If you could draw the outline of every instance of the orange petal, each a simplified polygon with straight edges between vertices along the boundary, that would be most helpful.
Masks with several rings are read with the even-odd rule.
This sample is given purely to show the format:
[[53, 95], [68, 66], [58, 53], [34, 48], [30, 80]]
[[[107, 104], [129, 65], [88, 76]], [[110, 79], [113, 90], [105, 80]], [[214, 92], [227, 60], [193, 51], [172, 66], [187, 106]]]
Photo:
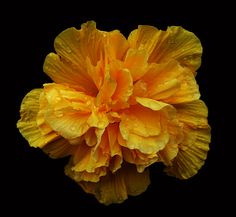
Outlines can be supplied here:
[[154, 100], [152, 99], [141, 97], [136, 97], [136, 101], [141, 105], [154, 111], [158, 111], [162, 110], [167, 109], [173, 113], [174, 111], [175, 113], [175, 110], [173, 106], [169, 104], [159, 101]]
[[171, 104], [175, 104], [179, 103], [188, 102], [199, 99], [200, 95], [197, 83], [192, 73], [189, 69], [182, 67], [176, 61], [172, 60], [168, 62], [161, 64], [152, 64], [149, 69], [143, 77], [142, 79], [147, 85], [147, 89], [146, 96], [147, 96], [153, 99], [163, 101]]
[[167, 128], [170, 138], [167, 144], [164, 149], [159, 151], [158, 156], [160, 157], [160, 161], [161, 161], [166, 165], [172, 165], [172, 160], [177, 156], [179, 149], [179, 145], [183, 140], [184, 137], [183, 132], [183, 124], [182, 124], [178, 121], [177, 116], [170, 121], [168, 121]]
[[[87, 69], [80, 69], [76, 66], [77, 67], [73, 66], [70, 62], [67, 62], [60, 58], [57, 54], [51, 53], [49, 54], [48, 54], [45, 60], [43, 67], [44, 72], [55, 82], [59, 84], [65, 84], [63, 83], [69, 84], [75, 88], [76, 90], [85, 92], [86, 93], [91, 95], [95, 95], [97, 93], [97, 89], [94, 83], [93, 84], [93, 79], [90, 78], [87, 72]], [[89, 71], [91, 71], [91, 68], [88, 68]]]
[[177, 111], [178, 119], [182, 122], [194, 128], [201, 128], [208, 127], [207, 117], [208, 115], [208, 110], [205, 104], [202, 100], [199, 100], [191, 102], [175, 105], [175, 107]]
[[207, 108], [204, 103], [200, 100], [189, 103], [183, 104], [176, 106], [177, 111], [177, 115], [180, 122], [182, 122], [184, 127], [183, 130], [184, 139], [179, 145], [179, 150], [178, 154], [171, 164], [173, 165], [169, 167], [168, 166], [166, 170], [169, 175], [176, 176], [177, 178], [184, 179], [190, 178], [191, 176], [195, 175], [202, 166], [207, 156], [207, 153], [209, 149], [209, 145], [211, 138], [210, 127], [207, 122], [207, 114], [208, 116]]
[[121, 148], [118, 142], [118, 139], [119, 127], [117, 123], [113, 123], [115, 124], [110, 124], [107, 128], [107, 134], [109, 143], [110, 155], [111, 157], [109, 165], [110, 170], [114, 173], [116, 171], [120, 168], [123, 160], [122, 155]]
[[58, 134], [54, 132], [53, 131], [50, 127], [48, 127], [46, 132], [42, 133], [42, 132], [38, 125], [36, 120], [39, 110], [39, 102], [40, 94], [42, 93], [42, 89], [35, 89], [31, 91], [24, 97], [24, 98], [21, 105], [20, 111], [21, 119], [17, 122], [17, 126], [19, 130], [25, 139], [29, 142], [30, 146], [35, 147], [42, 147], [46, 145], [49, 142], [53, 140], [58, 137]]
[[160, 31], [156, 28], [152, 26], [144, 25], [140, 25], [139, 24], [138, 29], [132, 31], [129, 36], [128, 38], [128, 42], [129, 42], [131, 48], [134, 48], [147, 51], [148, 57], [150, 56], [152, 52], [155, 47], [158, 36], [163, 32], [161, 31]]
[[138, 173], [135, 167], [130, 165], [125, 165], [119, 170], [113, 174], [109, 174], [101, 179], [98, 183], [84, 182], [80, 182], [79, 185], [83, 188], [85, 192], [89, 193], [94, 194], [98, 201], [103, 204], [108, 205], [112, 203], [121, 203], [128, 198], [128, 195], [136, 196], [144, 192], [147, 188], [150, 183], [148, 169], [142, 173]]
[[[96, 175], [96, 179], [94, 181], [94, 176], [92, 180], [83, 180], [86, 181], [93, 181], [97, 182], [99, 180], [100, 176], [105, 175], [103, 170], [100, 169], [107, 167], [109, 163], [109, 155], [103, 150], [101, 148], [95, 149], [84, 144], [80, 144], [77, 149], [76, 152], [73, 157], [73, 165], [71, 169], [73, 171], [77, 173], [81, 173], [85, 172]], [[99, 176], [99, 171], [102, 172]]]
[[110, 76], [110, 68], [108, 64], [105, 69], [105, 75], [103, 83], [100, 90], [99, 91], [96, 98], [96, 105], [99, 106], [103, 104], [111, 104], [111, 98], [112, 96], [115, 92], [117, 84], [115, 79]]
[[195, 75], [195, 71], [200, 67], [201, 63], [202, 47], [200, 41], [196, 36], [194, 33], [190, 32], [179, 26], [171, 26], [166, 30], [165, 35], [157, 39], [157, 42], [155, 48], [150, 56], [149, 61], [152, 62], [163, 62], [167, 61], [172, 58], [178, 61], [181, 65], [189, 68]]
[[134, 81], [135, 81], [142, 77], [146, 71], [148, 64], [147, 62], [148, 58], [147, 54], [145, 50], [141, 50], [129, 49], [126, 55], [124, 62], [124, 67], [128, 69], [129, 69], [130, 72], [132, 76], [133, 80]]
[[123, 113], [121, 117], [120, 128], [121, 134], [124, 139], [128, 139], [129, 135], [129, 133], [134, 133], [136, 134], [144, 137], [155, 136], [159, 135], [161, 131], [160, 118], [160, 113], [151, 110], [137, 105], [136, 106], [132, 106], [130, 109]]
[[123, 60], [125, 56], [127, 49], [128, 51], [129, 46], [128, 42], [124, 36], [117, 30], [116, 30], [109, 32], [107, 36], [108, 37], [108, 41], [107, 50], [109, 57], [111, 61], [116, 59], [121, 60]]
[[60, 158], [68, 156], [74, 153], [76, 149], [76, 146], [72, 145], [66, 140], [63, 138], [61, 137], [49, 143], [45, 146], [43, 147], [43, 151], [48, 154], [51, 158]]
[[116, 87], [115, 91], [112, 96], [112, 105], [111, 105], [113, 110], [117, 110], [128, 107], [128, 100], [131, 95], [132, 95], [133, 89], [133, 80], [130, 72], [128, 69], [124, 69], [122, 63], [121, 63], [117, 61], [114, 61], [110, 63], [110, 70], [111, 76], [116, 82]]
[[95, 127], [101, 129], [107, 128], [106, 127], [109, 123], [107, 116], [105, 112], [100, 112], [95, 109], [96, 110], [92, 110], [92, 112], [87, 121], [87, 122], [90, 127]]
[[89, 146], [93, 146], [97, 144], [97, 137], [95, 132], [95, 128], [91, 127], [84, 135], [84, 139], [85, 139], [87, 145]]
[[46, 84], [44, 90], [45, 95], [48, 104], [45, 115], [46, 122], [52, 127], [52, 129], [62, 136], [67, 139], [74, 139], [84, 134], [89, 128], [88, 120], [91, 113], [91, 109], [93, 98], [90, 97], [83, 93], [75, 91], [74, 89], [67, 87], [63, 85], [55, 84]]
[[96, 168], [94, 172], [87, 172], [86, 170], [82, 171], [77, 171], [74, 169], [74, 165], [72, 159], [71, 159], [69, 163], [66, 165], [65, 170], [65, 174], [75, 181], [77, 182], [86, 181], [90, 181], [92, 183], [97, 182], [99, 181], [101, 176], [105, 176], [107, 172], [107, 168], [105, 167], [100, 167]]
[[147, 50], [149, 58], [149, 62], [163, 63], [164, 62], [169, 61], [169, 59], [174, 59], [178, 61], [181, 65], [187, 67], [194, 73], [199, 67], [201, 63], [202, 46], [199, 40], [193, 33], [186, 30], [181, 27], [175, 26], [170, 27], [165, 31], [158, 30], [157, 28], [150, 26], [139, 26], [138, 29], [133, 31], [130, 35], [128, 39], [129, 43], [132, 48], [145, 49]]
[[195, 175], [198, 171], [204, 164], [209, 148], [210, 138], [211, 140], [210, 133], [210, 129], [209, 127], [204, 129], [194, 129], [189, 127], [185, 127], [185, 129], [184, 133], [185, 137], [184, 141], [180, 144], [180, 148], [178, 154], [174, 159], [171, 166], [167, 167], [165, 171], [166, 171], [168, 175], [178, 177], [176, 178], [183, 179], [187, 179]]
[[123, 147], [122, 148], [122, 153], [125, 161], [129, 163], [135, 164], [138, 172], [143, 172], [145, 168], [158, 161], [159, 157], [158, 158], [157, 154], [145, 154], [141, 152], [138, 150], [133, 150]]
[[146, 154], [154, 154], [165, 147], [169, 139], [169, 136], [164, 123], [161, 119], [162, 119], [160, 111], [154, 111], [150, 109], [137, 105], [135, 106], [132, 106], [126, 111], [122, 114], [121, 118], [120, 127], [119, 125], [121, 135], [125, 141], [124, 146], [130, 149], [136, 149]]
[[68, 83], [75, 86], [80, 90], [85, 90], [85, 92], [89, 94], [96, 95], [98, 83], [103, 79], [102, 75], [100, 70], [94, 70], [91, 66], [96, 67], [99, 61], [103, 58], [104, 54], [104, 49], [105, 37], [106, 33], [98, 30], [97, 31], [95, 22], [90, 21], [82, 25], [80, 30], [73, 28], [67, 29], [58, 35], [55, 40], [54, 45], [56, 51], [58, 55], [54, 54], [49, 54], [45, 61], [44, 66], [44, 70], [55, 82], [60, 83]]

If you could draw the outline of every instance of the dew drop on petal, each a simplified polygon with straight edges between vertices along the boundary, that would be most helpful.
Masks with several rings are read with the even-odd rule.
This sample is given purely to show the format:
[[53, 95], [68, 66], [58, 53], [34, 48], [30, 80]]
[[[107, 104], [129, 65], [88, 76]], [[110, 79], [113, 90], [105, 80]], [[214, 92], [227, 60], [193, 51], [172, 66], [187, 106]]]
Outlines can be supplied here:
[[64, 115], [62, 111], [55, 111], [54, 113], [56, 117], [63, 117], [63, 115]]
[[56, 97], [56, 102], [59, 102], [61, 99], [61, 97]]

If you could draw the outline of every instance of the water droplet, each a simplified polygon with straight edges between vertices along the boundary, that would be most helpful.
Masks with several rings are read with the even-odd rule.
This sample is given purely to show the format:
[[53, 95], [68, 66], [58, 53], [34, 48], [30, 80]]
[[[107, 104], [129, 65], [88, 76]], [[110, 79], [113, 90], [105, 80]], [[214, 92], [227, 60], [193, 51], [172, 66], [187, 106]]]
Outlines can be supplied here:
[[87, 101], [86, 104], [87, 106], [91, 105], [91, 101]]
[[140, 87], [143, 91], [147, 91], [147, 84], [144, 82], [140, 82]]
[[63, 115], [64, 115], [62, 111], [55, 111], [55, 116], [58, 117], [63, 117]]
[[59, 102], [61, 99], [61, 97], [56, 97], [56, 102]]

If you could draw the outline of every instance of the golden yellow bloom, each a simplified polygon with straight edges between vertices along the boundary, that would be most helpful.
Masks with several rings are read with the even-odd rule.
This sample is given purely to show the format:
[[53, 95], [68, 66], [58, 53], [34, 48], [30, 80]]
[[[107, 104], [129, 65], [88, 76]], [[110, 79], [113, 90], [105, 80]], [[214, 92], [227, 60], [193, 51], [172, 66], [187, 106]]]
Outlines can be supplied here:
[[71, 156], [69, 163], [65, 168], [65, 173], [79, 184], [86, 192], [91, 193], [102, 203], [106, 204], [123, 202], [130, 195], [138, 195], [146, 190], [150, 182], [149, 177], [148, 166], [156, 162], [164, 163], [166, 174], [182, 179], [187, 179], [195, 175], [204, 163], [209, 149], [210, 137], [210, 128], [207, 121], [207, 107], [200, 99], [199, 89], [195, 79], [196, 71], [201, 63], [202, 48], [199, 39], [192, 33], [180, 27], [169, 27], [165, 32], [151, 26], [139, 26], [137, 30], [132, 31], [127, 39], [117, 30], [109, 32], [97, 30], [94, 22], [87, 22], [78, 30], [74, 28], [67, 29], [56, 37], [54, 45], [56, 52], [48, 54], [44, 63], [44, 71], [55, 83], [44, 84], [43, 88], [33, 90], [26, 95], [22, 102], [20, 111], [21, 118], [16, 125], [32, 147], [39, 147], [51, 157], [56, 158]]

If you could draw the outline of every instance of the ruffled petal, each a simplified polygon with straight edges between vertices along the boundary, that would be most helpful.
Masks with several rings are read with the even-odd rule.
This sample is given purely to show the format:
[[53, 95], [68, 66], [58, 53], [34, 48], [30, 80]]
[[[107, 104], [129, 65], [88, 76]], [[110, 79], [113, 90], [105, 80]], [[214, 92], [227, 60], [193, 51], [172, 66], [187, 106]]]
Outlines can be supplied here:
[[132, 164], [135, 164], [137, 168], [137, 171], [141, 173], [142, 172], [146, 169], [145, 168], [158, 161], [159, 159], [158, 155], [156, 154], [145, 154], [141, 152], [138, 150], [133, 149], [133, 150], [123, 147], [122, 148], [122, 153], [125, 161]]
[[117, 85], [117, 84], [116, 80], [112, 77], [111, 78], [110, 71], [110, 67], [108, 66], [106, 66], [105, 71], [105, 75], [103, 83], [100, 90], [99, 91], [96, 98], [96, 105], [99, 106], [103, 105], [104, 104], [111, 104], [111, 98], [112, 96], [115, 92]]
[[158, 38], [163, 32], [152, 26], [144, 25], [140, 25], [139, 24], [138, 29], [133, 30], [128, 37], [128, 41], [130, 45], [131, 48], [134, 48], [147, 51], [148, 57], [150, 56], [157, 42], [156, 42]]
[[43, 133], [37, 123], [37, 117], [39, 110], [39, 102], [40, 96], [43, 90], [44, 89], [35, 89], [31, 91], [24, 97], [24, 98], [21, 105], [20, 111], [21, 119], [17, 122], [17, 126], [20, 132], [29, 143], [31, 147], [38, 147], [42, 148], [44, 146], [49, 142], [57, 138], [58, 138], [59, 135], [53, 131], [50, 127], [46, 127], [47, 131]]
[[[81, 26], [81, 30], [79, 30], [72, 28], [67, 29], [58, 35], [55, 40], [54, 45], [57, 54], [49, 54], [46, 59], [44, 65], [44, 70], [55, 82], [60, 83], [68, 83], [75, 86], [79, 90], [84, 91], [89, 94], [96, 95], [99, 85], [103, 79], [103, 75], [102, 70], [98, 70], [101, 66], [101, 62], [98, 62], [104, 57], [104, 51], [105, 37], [106, 33], [98, 30], [97, 31], [95, 22], [90, 21], [86, 23]], [[93, 67], [98, 67], [95, 71]]]
[[112, 203], [121, 203], [128, 198], [128, 195], [136, 196], [144, 192], [147, 188], [150, 183], [148, 170], [146, 170], [142, 173], [138, 173], [135, 167], [127, 164], [125, 165], [114, 174], [109, 174], [101, 179], [98, 183], [84, 182], [80, 182], [79, 185], [83, 188], [85, 192], [89, 193], [94, 194], [98, 201], [103, 204], [108, 205]]
[[148, 57], [146, 51], [144, 50], [129, 49], [126, 55], [124, 62], [124, 67], [128, 69], [129, 69], [130, 72], [134, 81], [135, 81], [141, 78], [145, 73], [148, 66], [148, 61], [147, 63]]
[[110, 159], [108, 154], [105, 150], [100, 147], [96, 149], [93, 148], [86, 145], [87, 144], [81, 143], [83, 144], [78, 145], [78, 147], [72, 158], [73, 159], [67, 169], [67, 171], [71, 170], [72, 171], [67, 173], [71, 173], [70, 178], [72, 174], [73, 179], [77, 181], [88, 181], [95, 182], [99, 181], [100, 177], [105, 175], [106, 173], [106, 167], [107, 167], [109, 163], [109, 159]]
[[59, 138], [49, 143], [41, 149], [46, 153], [50, 156], [50, 157], [54, 159], [61, 158], [71, 155], [74, 153], [77, 147], [75, 145], [71, 145], [67, 140], [61, 137], [59, 137]]
[[[44, 72], [55, 82], [59, 84], [69, 84], [74, 88], [79, 91], [82, 91], [90, 95], [94, 95], [97, 93], [97, 89], [93, 81], [89, 76], [84, 70], [88, 71], [89, 69], [90, 71], [94, 68], [88, 66], [87, 69], [80, 69], [76, 66], [74, 66], [69, 62], [67, 62], [60, 58], [60, 56], [56, 54], [52, 53], [51, 53], [49, 54], [48, 54], [45, 60], [43, 67]], [[89, 64], [88, 61], [87, 64]], [[84, 68], [86, 68], [85, 65]]]
[[208, 111], [207, 107], [203, 101], [201, 100], [197, 100], [192, 102], [175, 105], [175, 109], [176, 108], [179, 121], [183, 122], [184, 123], [193, 128], [203, 128], [208, 127], [208, 120], [207, 122]]
[[117, 60], [123, 60], [125, 56], [127, 49], [128, 51], [129, 46], [128, 42], [126, 39], [118, 30], [113, 30], [115, 31], [112, 31], [107, 34], [108, 44], [106, 47], [107, 50], [106, 50], [110, 59], [110, 61]]
[[177, 116], [170, 121], [168, 121], [167, 128], [168, 132], [170, 136], [169, 140], [167, 144], [164, 149], [159, 151], [158, 156], [161, 162], [162, 162], [166, 165], [172, 165], [172, 160], [177, 156], [179, 149], [179, 144], [183, 141], [184, 137], [183, 132], [183, 124], [178, 121]]
[[[53, 84], [45, 86], [44, 90], [45, 96], [48, 102], [48, 106], [46, 110], [45, 117], [46, 120], [53, 130], [57, 132], [62, 136], [67, 139], [74, 139], [84, 134], [89, 128], [87, 121], [91, 113], [88, 107], [84, 101], [84, 95], [60, 85], [61, 86]], [[78, 102], [71, 102], [68, 100], [78, 100]], [[58, 98], [58, 102], [56, 101]]]
[[132, 95], [133, 89], [133, 80], [131, 74], [129, 70], [123, 67], [123, 63], [119, 61], [114, 61], [110, 63], [110, 71], [111, 77], [115, 80], [117, 85], [115, 91], [112, 96], [112, 104], [111, 106], [113, 110], [118, 110], [129, 106], [128, 104], [128, 100], [131, 95]]
[[195, 78], [190, 70], [179, 65], [179, 63], [173, 60], [169, 60], [171, 61], [161, 64], [151, 64], [149, 68], [145, 74], [141, 79], [137, 85], [141, 82], [146, 85], [146, 91], [143, 93], [141, 93], [141, 96], [149, 97], [150, 98], [161, 101], [171, 104], [175, 104], [180, 103], [193, 101], [199, 99], [200, 95], [198, 86], [196, 82]]
[[141, 49], [147, 49], [149, 56], [149, 62], [153, 62], [160, 63], [165, 62], [170, 60], [168, 59], [174, 59], [178, 61], [181, 65], [187, 67], [195, 74], [195, 72], [199, 67], [201, 63], [202, 46], [199, 39], [193, 33], [186, 30], [181, 27], [175, 26], [170, 27], [165, 31], [158, 30], [157, 28], [149, 26], [139, 26], [138, 29], [133, 31], [129, 36], [128, 40], [131, 47]]
[[45, 117], [47, 122], [53, 129], [65, 138], [70, 140], [74, 139], [83, 135], [88, 131], [90, 127], [94, 127], [103, 129], [107, 126], [109, 122], [107, 117], [103, 111], [99, 111], [99, 109], [94, 106], [94, 98], [87, 95], [81, 92], [75, 90], [64, 85], [54, 84], [47, 84], [44, 88], [44, 93], [48, 104], [46, 110]]
[[96, 128], [92, 127], [84, 134], [84, 137], [85, 141], [88, 146], [95, 146], [97, 143]]
[[155, 48], [150, 56], [149, 61], [152, 62], [163, 62], [167, 61], [172, 58], [176, 60], [183, 66], [187, 67], [195, 74], [196, 70], [200, 67], [201, 63], [202, 48], [200, 40], [197, 37], [194, 33], [190, 32], [179, 26], [171, 26], [166, 30], [165, 35], [158, 39]]
[[207, 116], [208, 114], [206, 105], [200, 100], [198, 100], [193, 102], [184, 104], [179, 104], [177, 107], [176, 105], [178, 120], [183, 123], [183, 133], [184, 137], [183, 141], [179, 145], [179, 151], [176, 157], [173, 161], [171, 166], [166, 168], [167, 174], [174, 176], [181, 179], [186, 179], [191, 177], [197, 173], [204, 163], [209, 149], [209, 145], [211, 138], [210, 127], [207, 122]]
[[92, 183], [97, 182], [100, 180], [100, 177], [105, 176], [107, 173], [107, 169], [105, 166], [96, 168], [94, 171], [95, 172], [87, 172], [86, 170], [80, 171], [75, 170], [75, 166], [72, 159], [71, 159], [67, 165], [65, 167], [65, 174], [72, 179], [78, 183], [82, 181], [88, 181]]
[[110, 154], [111, 160], [110, 158], [109, 167], [110, 171], [113, 173], [122, 167], [121, 166], [123, 159], [121, 148], [119, 142], [118, 144], [119, 127], [118, 123], [112, 123], [114, 124], [110, 124], [107, 128], [108, 144], [109, 144]]
[[123, 113], [121, 117], [121, 121], [119, 127], [121, 135], [125, 142], [126, 143], [122, 144], [122, 145], [130, 149], [136, 149], [146, 154], [153, 154], [160, 150], [164, 148], [170, 138], [166, 129], [166, 123], [163, 122], [162, 114], [158, 111], [154, 111], [150, 109], [143, 107], [139, 105], [134, 105], [136, 106], [131, 106], [128, 110]]
[[168, 111], [172, 110], [172, 112], [175, 112], [175, 109], [169, 104], [159, 101], [154, 100], [152, 99], [141, 97], [136, 97], [136, 101], [141, 105], [154, 111], [158, 111], [166, 109], [170, 110]]
[[184, 133], [185, 137], [184, 141], [180, 144], [179, 149], [179, 151], [177, 155], [174, 159], [171, 166], [167, 167], [165, 170], [168, 175], [178, 177], [176, 178], [183, 179], [187, 179], [195, 175], [202, 166], [204, 165], [208, 150], [209, 150], [209, 144], [211, 139], [210, 132], [210, 126], [209, 128], [201, 129], [195, 129], [187, 127], [185, 127]]
[[[119, 145], [117, 140], [118, 130], [118, 124], [114, 123], [109, 125], [101, 134], [95, 131], [96, 136], [97, 136], [96, 140], [97, 144], [90, 147], [86, 143], [82, 143], [77, 146], [77, 149], [73, 156], [71, 161], [66, 168], [66, 174], [78, 182], [81, 181], [86, 181], [95, 182], [99, 181], [100, 177], [105, 175], [108, 169], [113, 173], [118, 170], [121, 166], [122, 162], [122, 153]], [[89, 141], [86, 138], [85, 141]]]
[[105, 105], [110, 108], [114, 111], [128, 107], [129, 107], [128, 100], [132, 93], [133, 87], [133, 82], [132, 77], [129, 70], [123, 68], [123, 63], [117, 60], [113, 60], [110, 64], [106, 66], [105, 73], [105, 77], [102, 85], [96, 98], [96, 105], [98, 106]]

